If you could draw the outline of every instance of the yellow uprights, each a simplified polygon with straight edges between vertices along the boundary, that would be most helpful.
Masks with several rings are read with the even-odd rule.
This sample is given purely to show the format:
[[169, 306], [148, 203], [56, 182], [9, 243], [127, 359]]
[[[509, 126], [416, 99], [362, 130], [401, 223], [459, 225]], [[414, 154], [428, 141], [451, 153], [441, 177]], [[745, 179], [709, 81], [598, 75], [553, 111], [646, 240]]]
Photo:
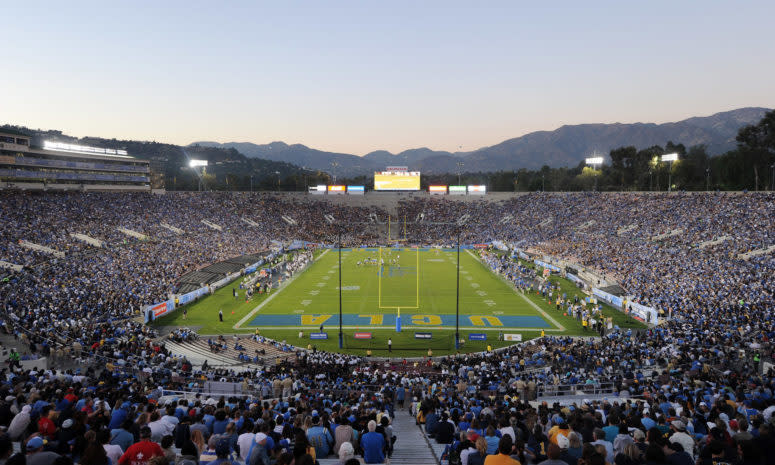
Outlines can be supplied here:
[[419, 308], [419, 278], [420, 274], [419, 265], [419, 247], [417, 247], [416, 250], [416, 276], [417, 280], [416, 285], [416, 308]]
[[381, 252], [382, 248], [381, 245], [378, 249], [378, 255], [377, 268], [376, 266], [378, 277], [378, 307], [382, 309], [381, 302], [381, 283], [382, 277]]

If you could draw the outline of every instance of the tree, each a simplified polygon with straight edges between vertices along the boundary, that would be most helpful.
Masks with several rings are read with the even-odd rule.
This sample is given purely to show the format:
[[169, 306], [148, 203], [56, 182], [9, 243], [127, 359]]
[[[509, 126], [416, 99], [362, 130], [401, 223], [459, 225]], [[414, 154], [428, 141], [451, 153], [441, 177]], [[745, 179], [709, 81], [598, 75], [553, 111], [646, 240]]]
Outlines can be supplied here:
[[[755, 125], [746, 126], [740, 129], [736, 138], [738, 145], [738, 160], [743, 166], [740, 182], [746, 187], [758, 190], [760, 186], [770, 186], [771, 190], [775, 184], [774, 174], [775, 168], [775, 110], [771, 110]], [[761, 183], [765, 179], [770, 182]]]

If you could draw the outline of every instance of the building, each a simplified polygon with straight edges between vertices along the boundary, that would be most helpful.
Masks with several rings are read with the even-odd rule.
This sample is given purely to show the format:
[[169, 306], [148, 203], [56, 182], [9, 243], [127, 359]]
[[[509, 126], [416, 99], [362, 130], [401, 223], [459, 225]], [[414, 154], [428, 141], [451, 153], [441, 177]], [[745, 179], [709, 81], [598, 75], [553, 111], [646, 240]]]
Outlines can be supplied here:
[[50, 190], [114, 190], [150, 191], [150, 162], [132, 157], [124, 150], [109, 149], [83, 146], [65, 143], [46, 141], [40, 146], [34, 146], [32, 136], [4, 128], [0, 132], [0, 189]]

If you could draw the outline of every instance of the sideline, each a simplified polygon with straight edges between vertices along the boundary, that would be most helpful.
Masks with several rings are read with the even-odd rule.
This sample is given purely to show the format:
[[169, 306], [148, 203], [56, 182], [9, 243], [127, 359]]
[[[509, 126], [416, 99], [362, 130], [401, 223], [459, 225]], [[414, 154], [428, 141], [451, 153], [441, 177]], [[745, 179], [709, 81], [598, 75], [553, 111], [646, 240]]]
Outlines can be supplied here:
[[[251, 318], [262, 308], [284, 290], [298, 277], [305, 273], [307, 270], [306, 269], [299, 273], [298, 273], [285, 282], [282, 288], [278, 288], [276, 293], [271, 295], [235, 324], [231, 329], [239, 330], [241, 325], [243, 324]], [[316, 261], [321, 259], [332, 249], [326, 249], [310, 266], [315, 264]]]
[[[516, 294], [524, 300], [532, 307], [551, 322], [559, 329], [549, 329], [545, 331], [555, 331], [562, 332], [566, 331], [566, 328], [537, 305], [520, 292], [516, 291], [515, 286], [511, 283], [508, 284], [514, 289]], [[494, 272], [488, 267], [477, 257], [472, 253], [470, 249], [466, 249], [466, 252], [473, 257], [476, 261], [484, 266], [492, 273]], [[498, 275], [502, 280], [502, 276]]]

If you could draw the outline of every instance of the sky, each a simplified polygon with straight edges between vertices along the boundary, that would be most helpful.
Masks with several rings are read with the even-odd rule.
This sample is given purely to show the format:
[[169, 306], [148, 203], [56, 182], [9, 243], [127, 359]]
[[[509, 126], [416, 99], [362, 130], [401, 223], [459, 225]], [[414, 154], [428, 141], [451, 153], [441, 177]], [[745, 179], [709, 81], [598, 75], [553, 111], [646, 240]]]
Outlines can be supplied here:
[[381, 148], [395, 153], [417, 147], [451, 151], [476, 149], [539, 130], [552, 130], [567, 124], [594, 123], [668, 122], [749, 106], [775, 107], [775, 66], [772, 31], [775, 1], [534, 2], [510, 1], [317, 1], [242, 2], [238, 1], [14, 2], [3, 5], [0, 122], [44, 129], [58, 129], [69, 135], [157, 141], [185, 145], [195, 141], [300, 143], [317, 149], [362, 155]]

